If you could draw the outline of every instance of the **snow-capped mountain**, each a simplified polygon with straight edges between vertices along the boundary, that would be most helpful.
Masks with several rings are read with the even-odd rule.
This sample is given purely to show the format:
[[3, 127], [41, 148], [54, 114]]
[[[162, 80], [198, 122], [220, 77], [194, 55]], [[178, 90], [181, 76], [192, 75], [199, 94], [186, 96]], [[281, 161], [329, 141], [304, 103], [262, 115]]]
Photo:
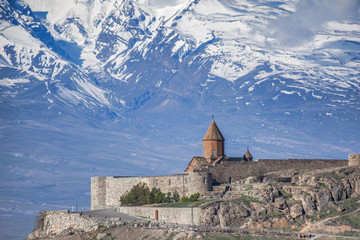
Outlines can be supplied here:
[[347, 153], [359, 151], [360, 119], [360, 4], [357, 0], [335, 1], [292, 0], [286, 1], [244, 0], [67, 0], [0, 0], [0, 34], [1, 180], [0, 215], [2, 238], [11, 238], [13, 222], [20, 218], [28, 220], [18, 238], [31, 230], [31, 220], [39, 209], [69, 208], [77, 203], [83, 208], [89, 207], [89, 177], [97, 175], [145, 175], [182, 172], [193, 155], [201, 155], [201, 140], [213, 115], [226, 139], [226, 153], [230, 156], [242, 156], [248, 145], [255, 158], [347, 158]]

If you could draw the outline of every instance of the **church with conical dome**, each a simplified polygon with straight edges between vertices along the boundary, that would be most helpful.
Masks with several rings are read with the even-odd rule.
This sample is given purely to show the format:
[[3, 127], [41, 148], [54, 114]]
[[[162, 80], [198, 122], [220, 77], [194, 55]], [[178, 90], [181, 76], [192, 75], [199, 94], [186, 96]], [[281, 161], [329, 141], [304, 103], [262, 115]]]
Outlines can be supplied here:
[[[177, 192], [180, 197], [188, 197], [193, 194], [198, 193], [204, 198], [211, 198], [214, 196], [213, 191], [213, 186], [226, 185], [230, 186], [240, 180], [250, 176], [256, 176], [261, 177], [266, 173], [289, 169], [296, 170], [309, 170], [344, 166], [348, 164], [348, 160], [310, 159], [258, 159], [254, 161], [248, 147], [242, 157], [228, 157], [225, 153], [225, 139], [213, 119], [202, 140], [203, 144], [202, 155], [193, 157], [185, 170], [185, 173], [159, 176], [137, 177], [118, 176], [100, 177], [91, 177], [91, 210], [107, 208], [112, 208], [120, 206], [119, 198], [137, 184], [146, 184], [150, 189], [155, 188], [159, 189], [165, 193]], [[351, 157], [351, 164], [357, 164], [360, 154]]]
[[252, 161], [253, 158], [248, 148], [243, 157], [227, 157], [225, 154], [225, 140], [217, 125], [213, 119], [203, 139], [203, 152], [202, 156], [196, 156], [192, 158], [185, 171], [187, 173], [203, 169], [207, 169], [211, 166], [215, 166], [219, 164], [223, 164], [225, 162], [233, 162]]

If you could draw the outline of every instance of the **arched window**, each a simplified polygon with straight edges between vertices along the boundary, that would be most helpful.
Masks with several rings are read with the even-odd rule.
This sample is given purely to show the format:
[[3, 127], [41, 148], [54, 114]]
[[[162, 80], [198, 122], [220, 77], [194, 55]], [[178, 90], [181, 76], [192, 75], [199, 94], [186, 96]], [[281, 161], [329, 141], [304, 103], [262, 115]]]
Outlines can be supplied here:
[[214, 157], [216, 154], [215, 153], [215, 149], [213, 149], [213, 153]]

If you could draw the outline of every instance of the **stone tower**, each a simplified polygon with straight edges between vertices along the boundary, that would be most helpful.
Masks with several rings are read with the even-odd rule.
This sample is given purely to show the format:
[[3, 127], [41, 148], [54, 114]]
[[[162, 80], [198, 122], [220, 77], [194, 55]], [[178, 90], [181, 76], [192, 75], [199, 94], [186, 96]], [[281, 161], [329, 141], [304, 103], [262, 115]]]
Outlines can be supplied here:
[[213, 119], [210, 125], [202, 141], [203, 141], [203, 156], [207, 159], [209, 163], [215, 160], [219, 157], [225, 155], [224, 152], [224, 142], [225, 140]]
[[349, 154], [348, 159], [348, 165], [351, 166], [360, 166], [360, 153], [352, 153], [354, 154]]

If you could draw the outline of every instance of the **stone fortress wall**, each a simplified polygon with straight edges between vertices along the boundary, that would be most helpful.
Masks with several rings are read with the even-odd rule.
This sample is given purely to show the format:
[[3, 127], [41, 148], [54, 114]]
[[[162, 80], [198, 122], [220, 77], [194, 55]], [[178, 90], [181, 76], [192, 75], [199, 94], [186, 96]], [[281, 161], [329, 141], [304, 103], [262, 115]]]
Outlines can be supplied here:
[[[139, 183], [145, 183], [150, 189], [154, 187], [159, 188], [165, 193], [177, 191], [181, 197], [190, 195], [199, 192], [202, 196], [208, 191], [212, 191], [213, 183], [218, 184], [225, 184], [239, 180], [250, 176], [259, 175], [282, 170], [290, 170], [301, 171], [318, 169], [322, 169], [347, 166], [351, 162], [347, 160], [332, 160], [310, 159], [285, 159], [281, 160], [273, 159], [260, 159], [253, 162], [231, 162], [225, 163], [208, 168], [207, 171], [196, 171], [186, 174], [181, 174], [160, 176], [140, 177], [91, 177], [91, 209], [94, 210], [106, 208], [120, 207], [120, 196], [127, 192], [135, 185]], [[356, 154], [355, 159], [359, 158], [360, 154]]]
[[258, 160], [247, 162], [225, 162], [222, 164], [210, 167], [209, 170], [212, 174], [213, 179], [215, 184], [220, 184], [229, 183], [229, 180], [233, 182], [251, 176], [260, 176], [267, 173], [285, 170], [305, 171], [308, 170], [324, 169], [336, 167], [340, 167], [347, 166], [349, 161], [347, 160], [338, 160], [316, 159], [258, 159]]
[[207, 171], [197, 171], [187, 174], [181, 174], [160, 176], [140, 177], [91, 177], [91, 209], [94, 210], [106, 208], [111, 208], [120, 206], [120, 196], [127, 192], [135, 185], [139, 183], [145, 183], [151, 189], [154, 187], [159, 188], [164, 193], [177, 191], [181, 197], [190, 195], [196, 193], [204, 194], [208, 191], [212, 191], [212, 175]]
[[138, 183], [145, 183], [150, 189], [155, 187], [160, 189], [164, 193], [177, 191], [181, 197], [197, 193], [203, 196], [213, 189], [213, 185], [228, 184], [250, 176], [261, 177], [268, 173], [280, 171], [285, 175], [290, 171], [303, 171], [339, 167], [360, 165], [360, 154], [350, 154], [348, 160], [305, 159], [260, 159], [252, 161], [253, 158], [248, 149], [243, 158], [227, 158], [224, 152], [224, 142], [225, 140], [213, 119], [203, 139], [203, 156], [199, 157], [194, 157], [190, 162], [184, 174], [144, 177], [95, 177], [91, 178], [91, 210], [106, 208], [120, 207], [120, 197]]

